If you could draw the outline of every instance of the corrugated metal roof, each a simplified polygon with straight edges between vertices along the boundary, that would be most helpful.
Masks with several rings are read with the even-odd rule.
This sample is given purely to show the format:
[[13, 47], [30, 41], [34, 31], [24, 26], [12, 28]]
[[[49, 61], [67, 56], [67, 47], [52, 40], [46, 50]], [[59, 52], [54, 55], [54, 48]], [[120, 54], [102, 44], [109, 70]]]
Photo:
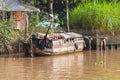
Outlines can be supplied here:
[[[84, 37], [80, 34], [79, 34], [72, 32], [69, 32], [65, 33], [57, 33], [51, 34], [47, 36], [49, 39], [59, 38], [60, 37], [65, 39], [72, 38], [82, 38]], [[37, 34], [37, 38], [41, 38], [39, 37], [43, 38], [45, 35], [46, 34], [39, 33]]]
[[40, 11], [40, 10], [32, 6], [28, 5], [22, 4], [20, 0], [0, 0], [0, 10], [5, 11]]
[[69, 32], [67, 33], [60, 33], [60, 35], [61, 35], [65, 38], [74, 38], [83, 37], [81, 36], [83, 35], [72, 32]]

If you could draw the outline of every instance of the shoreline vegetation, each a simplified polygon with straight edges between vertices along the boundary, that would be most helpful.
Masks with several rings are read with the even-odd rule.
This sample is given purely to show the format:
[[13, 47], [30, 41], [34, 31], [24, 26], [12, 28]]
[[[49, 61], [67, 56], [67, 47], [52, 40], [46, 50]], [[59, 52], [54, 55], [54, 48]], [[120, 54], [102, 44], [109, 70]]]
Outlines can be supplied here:
[[[120, 2], [116, 0], [110, 0], [112, 1], [104, 0], [92, 0], [94, 1], [86, 0], [82, 0], [82, 2], [81, 2], [75, 7], [70, 8], [70, 12], [69, 10], [70, 16], [70, 31], [73, 31], [79, 33], [84, 35], [82, 36], [94, 36], [97, 34], [101, 36], [103, 36], [108, 37], [108, 41], [111, 42], [119, 42], [120, 40], [120, 35], [119, 37], [120, 29]], [[22, 53], [25, 51], [23, 50], [24, 44], [23, 46], [24, 40], [24, 30], [17, 30], [13, 29], [12, 25], [11, 24], [11, 20], [7, 20], [7, 17], [3, 16], [5, 15], [5, 13], [3, 14], [2, 10], [0, 13], [0, 49], [0, 55], [3, 54], [10, 54], [14, 53], [17, 54]], [[44, 15], [44, 11], [41, 11], [39, 17], [39, 19], [35, 12], [31, 14], [29, 20], [29, 25], [28, 38], [28, 42], [32, 33], [43, 32], [43, 33], [46, 32], [47, 29], [42, 27], [36, 27], [36, 24], [40, 21], [44, 20], [48, 20], [50, 18], [45, 16], [47, 15]], [[60, 24], [62, 24], [63, 25], [59, 27], [62, 28], [66, 29], [66, 23], [67, 22], [63, 21], [63, 17], [61, 18], [60, 19], [59, 15], [61, 15], [62, 14], [54, 13], [57, 14], [59, 19]], [[56, 10], [55, 12], [57, 12]], [[50, 31], [52, 31], [51, 29]]]
[[98, 33], [103, 32], [101, 33], [106, 32], [111, 33], [113, 36], [120, 31], [120, 15], [119, 17], [120, 13], [120, 4], [119, 0], [118, 2], [115, 0], [108, 1], [106, 0], [102, 0], [98, 1], [100, 0], [89, 1], [89, 0], [87, 1], [85, 0], [85, 2], [80, 3], [77, 7], [73, 8], [70, 13], [70, 23], [71, 27], [76, 28], [78, 28], [87, 30], [91, 30], [92, 32], [96, 31], [97, 33], [100, 32]]

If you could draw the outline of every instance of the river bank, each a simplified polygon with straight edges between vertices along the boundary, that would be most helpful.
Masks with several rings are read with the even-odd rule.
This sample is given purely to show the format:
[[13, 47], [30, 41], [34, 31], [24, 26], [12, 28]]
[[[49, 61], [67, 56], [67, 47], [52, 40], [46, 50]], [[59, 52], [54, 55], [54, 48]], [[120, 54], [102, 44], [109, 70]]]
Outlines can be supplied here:
[[[13, 57], [11, 56], [16, 57], [21, 57], [25, 56], [24, 52], [25, 48], [29, 48], [30, 50], [30, 45], [29, 43], [26, 47], [24, 44], [24, 41], [19, 40], [15, 42], [11, 42], [13, 43], [9, 48], [9, 44], [8, 47], [9, 53], [8, 53], [2, 49], [0, 49], [1, 53], [0, 51], [0, 57]], [[120, 44], [120, 36], [112, 36], [111, 34], [107, 33], [98, 33], [87, 30], [79, 29], [71, 29], [71, 32], [74, 32], [79, 33], [83, 35], [83, 37], [87, 36], [91, 36], [96, 37], [96, 35], [100, 37], [106, 37], [107, 39], [106, 40], [106, 44], [111, 44], [115, 43], [113, 44]], [[92, 47], [96, 47], [97, 44], [95, 39], [91, 40], [92, 43], [91, 44]], [[87, 50], [90, 49], [89, 43], [87, 42], [86, 41]], [[108, 48], [110, 47], [107, 45], [107, 49]], [[100, 42], [97, 43], [100, 45]]]

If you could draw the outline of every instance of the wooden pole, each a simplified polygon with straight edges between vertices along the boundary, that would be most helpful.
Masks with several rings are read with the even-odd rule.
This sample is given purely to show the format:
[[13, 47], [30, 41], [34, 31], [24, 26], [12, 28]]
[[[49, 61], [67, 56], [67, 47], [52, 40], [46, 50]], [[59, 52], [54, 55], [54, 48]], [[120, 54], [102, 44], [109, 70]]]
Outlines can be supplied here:
[[67, 28], [68, 32], [70, 32], [69, 25], [69, 9], [68, 4], [68, 0], [66, 0], [66, 6], [67, 18]]
[[91, 46], [92, 42], [91, 44], [92, 39], [93, 38], [89, 37], [89, 50], [91, 50]]
[[23, 16], [24, 16], [25, 22], [24, 21], [25, 25], [24, 28], [25, 26], [24, 31], [24, 45], [25, 49], [24, 47], [25, 51], [24, 53], [26, 57], [27, 56], [28, 56], [27, 52], [28, 54], [28, 45], [27, 41], [28, 35], [27, 37], [28, 29], [28, 16], [26, 12], [25, 12]]
[[28, 17], [27, 13], [24, 14], [25, 22], [25, 31], [24, 36], [25, 44], [27, 42], [27, 38], [28, 28]]
[[31, 47], [30, 45], [31, 50], [30, 51], [31, 55], [29, 56], [34, 57], [33, 50], [33, 46], [32, 35], [30, 39]]
[[[50, 3], [50, 8], [51, 20], [50, 18], [51, 25], [54, 23], [54, 19], [53, 12], [53, 0], [51, 0]], [[52, 29], [52, 34], [54, 31], [54, 29]], [[50, 27], [51, 27], [52, 26], [50, 26]]]
[[[53, 14], [53, 0], [51, 0], [50, 3], [50, 14], [54, 15]], [[53, 24], [54, 18], [55, 17], [51, 17], [51, 20]]]

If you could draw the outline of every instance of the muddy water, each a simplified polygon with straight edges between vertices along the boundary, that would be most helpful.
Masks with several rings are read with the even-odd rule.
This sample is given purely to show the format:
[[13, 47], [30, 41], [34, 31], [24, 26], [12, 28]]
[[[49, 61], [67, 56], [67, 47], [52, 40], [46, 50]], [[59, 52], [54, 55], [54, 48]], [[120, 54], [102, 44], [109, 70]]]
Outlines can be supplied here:
[[98, 51], [86, 51], [78, 53], [72, 54], [63, 55], [55, 56], [40, 57], [30, 58], [0, 58], [0, 80], [120, 80], [120, 50], [112, 50], [102, 51], [96, 50]]

